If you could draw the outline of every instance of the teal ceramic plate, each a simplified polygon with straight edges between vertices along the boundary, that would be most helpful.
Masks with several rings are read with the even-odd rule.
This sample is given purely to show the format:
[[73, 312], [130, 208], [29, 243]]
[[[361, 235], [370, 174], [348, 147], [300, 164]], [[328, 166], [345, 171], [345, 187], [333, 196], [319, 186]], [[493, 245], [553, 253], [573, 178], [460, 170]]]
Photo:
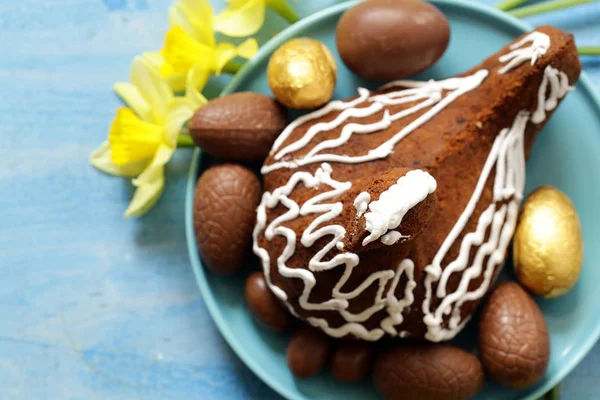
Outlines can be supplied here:
[[[600, 214], [597, 203], [600, 199], [600, 185], [596, 177], [600, 168], [600, 103], [587, 79], [584, 75], [539, 136], [527, 168], [527, 192], [543, 184], [554, 185], [568, 194], [573, 201], [580, 215], [586, 244], [585, 259], [579, 283], [569, 294], [558, 299], [538, 301], [547, 321], [551, 337], [551, 360], [546, 376], [536, 386], [520, 391], [508, 390], [489, 383], [476, 399], [535, 399], [561, 381], [588, 352], [600, 335], [600, 302], [597, 297], [597, 285], [600, 280], [600, 246], [595, 246], [600, 239]], [[287, 368], [285, 357], [287, 337], [268, 331], [255, 323], [244, 303], [244, 276], [223, 278], [203, 268], [195, 244], [192, 220], [193, 192], [198, 175], [210, 162], [209, 157], [201, 158], [197, 150], [189, 175], [186, 209], [187, 237], [191, 262], [205, 302], [217, 326], [232, 348], [251, 370], [275, 390], [289, 399], [376, 399], [377, 395], [369, 381], [352, 385], [335, 383], [328, 371], [308, 380], [295, 380]], [[469, 69], [516, 37], [532, 28], [514, 18], [485, 6], [463, 1], [433, 0], [450, 21], [452, 36], [448, 50], [440, 62], [417, 78], [443, 78]], [[309, 36], [324, 42], [338, 59], [339, 73], [334, 99], [342, 99], [355, 95], [357, 86], [376, 87], [376, 82], [363, 82], [344, 67], [336, 51], [334, 33], [339, 16], [355, 2], [341, 4], [313, 15], [292, 26], [271, 40], [229, 85], [224, 92], [249, 91], [270, 94], [266, 78], [266, 68], [270, 55], [282, 43], [294, 37]], [[459, 343], [475, 343], [474, 327], [470, 326], [455, 341]]]

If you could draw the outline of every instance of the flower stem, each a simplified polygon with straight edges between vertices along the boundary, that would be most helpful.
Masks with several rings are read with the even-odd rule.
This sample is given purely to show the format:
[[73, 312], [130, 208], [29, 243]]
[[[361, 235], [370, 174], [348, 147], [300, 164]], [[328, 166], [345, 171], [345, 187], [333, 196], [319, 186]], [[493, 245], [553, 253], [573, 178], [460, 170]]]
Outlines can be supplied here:
[[505, 0], [503, 1], [497, 5], [495, 7], [503, 11], [508, 11], [513, 9], [527, 2], [529, 0]]
[[223, 68], [222, 72], [224, 73], [236, 75], [235, 74], [242, 68], [243, 64], [239, 62], [233, 61], [229, 61]]
[[582, 46], [577, 48], [579, 55], [600, 55], [600, 46]]
[[183, 147], [193, 147], [196, 145], [195, 144], [192, 139], [191, 136], [184, 134], [180, 134], [177, 139], [177, 146], [178, 148]]
[[285, 0], [267, 0], [267, 6], [276, 12], [281, 16], [287, 20], [292, 24], [299, 21], [299, 17], [293, 9], [289, 6]]
[[566, 8], [595, 1], [596, 0], [555, 0], [553, 1], [545, 2], [536, 4], [529, 6], [523, 7], [515, 10], [509, 11], [509, 15], [510, 14], [518, 18], [522, 18], [539, 14], [549, 12]]
[[560, 400], [560, 385], [557, 385], [545, 394], [541, 400]]

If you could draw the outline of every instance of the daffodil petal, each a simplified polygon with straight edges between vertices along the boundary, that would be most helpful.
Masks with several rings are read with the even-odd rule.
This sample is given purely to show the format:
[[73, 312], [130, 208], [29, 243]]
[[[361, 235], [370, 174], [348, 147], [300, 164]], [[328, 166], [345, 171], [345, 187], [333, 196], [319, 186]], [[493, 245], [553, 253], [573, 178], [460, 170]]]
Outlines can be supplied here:
[[154, 69], [159, 70], [162, 65], [166, 62], [159, 51], [154, 51], [156, 52], [146, 52], [142, 53], [142, 57], [147, 61], [147, 64], [154, 68]]
[[138, 87], [131, 83], [118, 83], [114, 85], [114, 90], [119, 97], [142, 119], [146, 121], [152, 121], [153, 117], [151, 105], [142, 94], [138, 88]]
[[204, 44], [211, 46], [215, 46], [213, 26], [213, 12], [211, 4], [208, 0], [182, 0], [172, 6], [169, 11], [169, 21], [172, 26], [180, 26], [191, 36], [195, 39]]
[[147, 213], [156, 203], [162, 194], [164, 187], [164, 171], [160, 171], [156, 178], [151, 182], [147, 184], [141, 185], [137, 188], [129, 205], [124, 214], [125, 218], [140, 217]]
[[[195, 31], [195, 36], [198, 37], [199, 42], [210, 47], [214, 47], [216, 44], [214, 33], [214, 31], [212, 27], [212, 23], [198, 23], [194, 23]], [[212, 22], [212, 17], [211, 20]]]
[[211, 2], [208, 0], [181, 0], [181, 3], [185, 5], [192, 12], [197, 15], [212, 15], [213, 10]]
[[225, 42], [218, 45], [216, 50], [215, 63], [215, 71], [218, 75], [227, 63], [234, 58], [238, 56], [248, 59], [255, 55], [258, 50], [258, 44], [255, 39], [248, 39], [237, 47], [230, 43]]
[[208, 0], [181, 0], [181, 4], [188, 10], [189, 14], [202, 23], [208, 25], [212, 30], [213, 18], [213, 8], [211, 2]]
[[207, 99], [203, 96], [201, 92], [210, 76], [210, 72], [202, 64], [197, 64], [191, 68], [187, 75], [186, 90], [186, 97], [191, 103], [192, 107], [194, 110], [202, 106], [207, 103]]
[[195, 64], [189, 71], [186, 78], [186, 89], [194, 88], [200, 91], [202, 91], [206, 85], [211, 74], [211, 71], [202, 64]]
[[164, 167], [168, 162], [174, 153], [175, 149], [165, 145], [161, 145], [157, 151], [151, 163], [140, 176], [132, 181], [133, 185], [138, 187], [125, 213], [125, 218], [139, 217], [148, 212], [156, 203], [162, 194], [164, 187]]
[[237, 55], [243, 58], [248, 59], [252, 58], [258, 52], [259, 48], [258, 42], [252, 38], [245, 41], [237, 47]]
[[198, 39], [195, 34], [196, 29], [188, 17], [186, 9], [181, 3], [175, 3], [170, 7], [169, 12], [169, 21], [172, 26], [180, 26], [191, 36]]
[[150, 159], [136, 161], [122, 166], [117, 166], [112, 162], [110, 145], [108, 141], [106, 141], [97, 149], [93, 151], [90, 157], [90, 162], [93, 166], [101, 171], [112, 175], [126, 177], [135, 177], [142, 173], [144, 169], [149, 165]]
[[157, 150], [151, 162], [145, 170], [135, 179], [131, 182], [135, 185], [133, 186], [139, 187], [143, 185], [152, 183], [157, 177], [173, 155], [175, 148], [168, 145], [162, 144]]
[[161, 124], [165, 117], [167, 104], [172, 99], [173, 95], [169, 86], [152, 66], [152, 64], [143, 57], [136, 57], [132, 63], [131, 82], [137, 87], [139, 91], [150, 105], [152, 110], [153, 120], [148, 121]]
[[173, 147], [176, 147], [177, 143], [177, 138], [183, 126], [193, 115], [196, 109], [188, 98], [179, 97], [170, 102], [164, 128], [165, 130], [165, 139], [168, 144]]
[[174, 73], [182, 73], [186, 74], [191, 67], [198, 63], [205, 65], [209, 69], [214, 69], [215, 64], [214, 60], [215, 54], [215, 49], [209, 46], [200, 43], [190, 36], [180, 26], [173, 26], [167, 33], [165, 39], [165, 45], [162, 51], [162, 55], [172, 68]]
[[186, 89], [186, 74], [178, 73], [174, 73], [173, 70], [163, 57], [160, 52], [147, 52], [142, 55], [153, 69], [166, 81], [172, 92], [184, 92]]
[[187, 80], [186, 74], [179, 73], [177, 74], [173, 74], [167, 77], [166, 78], [167, 81], [172, 90], [175, 92], [183, 93], [186, 89], [186, 78]]
[[244, 2], [230, 3], [228, 7], [217, 15], [214, 22], [214, 28], [216, 31], [232, 37], [241, 37], [253, 35], [261, 28], [264, 22], [265, 16], [266, 0], [249, 0]]
[[215, 59], [215, 73], [220, 74], [224, 66], [231, 60], [237, 56], [237, 49], [233, 44], [229, 43], [220, 43], [217, 47]]

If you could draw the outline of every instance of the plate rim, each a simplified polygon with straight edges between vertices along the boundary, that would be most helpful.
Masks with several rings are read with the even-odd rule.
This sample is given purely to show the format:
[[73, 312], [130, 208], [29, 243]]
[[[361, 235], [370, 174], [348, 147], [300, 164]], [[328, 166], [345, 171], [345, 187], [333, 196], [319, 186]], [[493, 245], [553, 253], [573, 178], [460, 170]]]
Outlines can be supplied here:
[[[197, 177], [197, 171], [203, 154], [199, 148], [195, 148], [193, 153], [186, 184], [185, 203], [185, 223], [186, 239], [189, 259], [203, 300], [211, 316], [221, 335], [236, 354], [252, 372], [273, 390], [285, 398], [292, 400], [306, 400], [304, 396], [300, 397], [283, 386], [276, 383], [266, 370], [260, 368], [258, 364], [235, 339], [235, 335], [230, 331], [228, 325], [222, 317], [214, 296], [205, 294], [212, 293], [197, 249], [193, 224], [193, 200]], [[233, 93], [241, 81], [253, 71], [255, 65], [271, 54], [281, 42], [295, 37], [297, 32], [312, 24], [342, 12], [360, 2], [362, 0], [353, 0], [331, 6], [301, 19], [300, 21], [288, 27], [264, 44], [254, 58], [244, 64], [243, 68], [231, 80], [220, 93], [219, 97]], [[487, 5], [463, 0], [426, 0], [435, 5], [440, 4], [461, 8], [466, 11], [478, 13], [502, 23], [509, 25], [524, 33], [533, 29], [532, 26], [504, 12]], [[525, 398], [533, 400], [538, 398], [564, 379], [581, 361], [590, 351], [600, 337], [600, 322], [594, 331], [572, 356], [561, 370]], [[600, 96], [593, 87], [586, 73], [582, 71], [578, 83], [580, 87], [590, 99], [596, 111], [600, 116]]]

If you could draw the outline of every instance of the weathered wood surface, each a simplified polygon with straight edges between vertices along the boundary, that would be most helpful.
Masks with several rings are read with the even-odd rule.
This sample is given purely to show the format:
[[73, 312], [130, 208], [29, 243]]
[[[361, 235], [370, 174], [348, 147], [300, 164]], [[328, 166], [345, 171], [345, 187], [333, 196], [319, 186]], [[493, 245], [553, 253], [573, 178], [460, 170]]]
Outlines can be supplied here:
[[[139, 221], [126, 221], [121, 217], [133, 190], [127, 181], [101, 175], [87, 164], [88, 155], [103, 139], [119, 102], [110, 89], [115, 81], [128, 79], [130, 59], [141, 51], [159, 48], [167, 22], [167, 9], [171, 0], [2, 0], [0, 8], [0, 268], [0, 398], [33, 400], [160, 399], [260, 399], [279, 398], [237, 360], [219, 335], [204, 306], [187, 259], [183, 215], [185, 180], [191, 151], [180, 151], [169, 166], [166, 193], [154, 211]], [[574, 32], [580, 44], [600, 43], [600, 2], [529, 19], [534, 24], [550, 23]], [[599, 345], [563, 383], [564, 399], [600, 399], [600, 349]], [[303, 16], [337, 2], [299, 0], [293, 3]], [[600, 58], [584, 59], [585, 69], [600, 88]]]

